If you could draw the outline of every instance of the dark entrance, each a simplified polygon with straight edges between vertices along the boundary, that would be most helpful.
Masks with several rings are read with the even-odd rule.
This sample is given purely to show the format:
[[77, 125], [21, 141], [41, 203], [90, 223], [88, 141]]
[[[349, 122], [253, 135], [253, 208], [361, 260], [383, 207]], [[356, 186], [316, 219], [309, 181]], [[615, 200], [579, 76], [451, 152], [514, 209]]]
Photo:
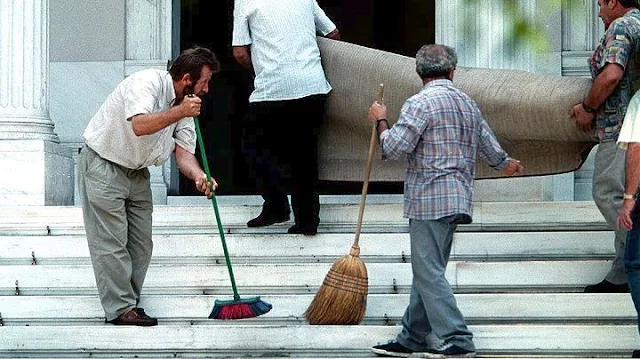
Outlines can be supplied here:
[[[202, 127], [204, 140], [213, 174], [220, 184], [218, 194], [253, 194], [253, 182], [241, 150], [242, 128], [250, 91], [250, 77], [234, 60], [231, 51], [231, 40], [234, 0], [181, 0], [180, 49], [188, 48], [196, 44], [210, 48], [216, 53], [222, 65], [222, 70], [211, 79], [210, 93], [204, 100], [204, 108], [200, 119]], [[412, 0], [400, 1], [376, 0], [318, 0], [319, 4], [336, 24], [341, 33], [342, 40], [413, 57], [421, 45], [435, 42], [435, 0]], [[322, 182], [321, 193], [326, 194], [361, 193], [361, 182]], [[369, 193], [402, 193], [402, 183], [371, 183]], [[192, 195], [196, 193], [191, 181], [180, 175], [180, 195]]]

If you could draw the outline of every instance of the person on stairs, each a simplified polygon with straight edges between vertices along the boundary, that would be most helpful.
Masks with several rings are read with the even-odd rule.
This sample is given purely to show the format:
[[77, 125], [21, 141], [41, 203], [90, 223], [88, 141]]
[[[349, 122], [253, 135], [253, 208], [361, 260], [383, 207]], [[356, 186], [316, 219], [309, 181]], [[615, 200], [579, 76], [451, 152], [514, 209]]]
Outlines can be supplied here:
[[[624, 263], [631, 295], [637, 314], [640, 313], [640, 198], [638, 198], [638, 191], [640, 183], [640, 118], [640, 92], [636, 92], [630, 102], [617, 142], [621, 149], [626, 150], [625, 171], [625, 191], [623, 195], [623, 204], [617, 220], [618, 227], [629, 231], [626, 240], [624, 259]], [[640, 350], [633, 350], [632, 358], [640, 358]], [[638, 317], [638, 327], [640, 330], [640, 317]]]
[[624, 266], [624, 257], [627, 232], [624, 228], [617, 228], [616, 220], [623, 203], [625, 162], [625, 151], [619, 148], [616, 143], [631, 96], [640, 88], [640, 13], [637, 0], [598, 0], [599, 14], [606, 30], [601, 40], [589, 61], [593, 84], [582, 103], [577, 104], [570, 110], [569, 115], [575, 118], [578, 127], [585, 132], [593, 131], [594, 135], [599, 142], [595, 156], [592, 184], [592, 196], [599, 210], [615, 234], [614, 242], [615, 254], [610, 270], [601, 282], [586, 287], [583, 292], [600, 293], [629, 292]]
[[258, 189], [264, 200], [262, 211], [259, 216], [247, 222], [247, 227], [260, 227], [290, 220], [290, 212], [287, 190], [291, 189], [291, 198], [295, 221], [288, 233], [295, 234], [316, 235], [319, 222], [319, 196], [316, 189], [318, 180], [317, 139], [324, 112], [326, 98], [331, 88], [325, 77], [315, 33], [334, 39], [339, 39], [339, 31], [318, 5], [316, 0], [244, 0], [235, 2], [232, 46], [234, 57], [242, 66], [255, 75], [254, 89], [249, 98], [249, 112], [244, 137], [244, 151], [254, 167]]
[[[453, 48], [442, 45], [424, 45], [416, 55], [416, 70], [423, 83], [423, 88], [404, 103], [396, 124], [389, 129], [386, 106], [375, 103], [370, 107], [368, 119], [376, 124], [383, 154], [390, 160], [407, 156], [406, 176], [404, 190], [404, 216], [409, 219], [413, 279], [409, 304], [402, 319], [402, 330], [393, 342], [372, 347], [372, 351], [381, 356], [404, 357], [471, 357], [475, 355], [473, 336], [457, 306], [452, 290], [445, 276], [454, 234], [458, 225], [471, 223], [476, 154], [494, 168], [509, 176], [522, 172], [523, 168], [518, 161], [509, 157], [501, 147], [475, 102], [466, 94], [454, 87], [452, 80], [457, 63], [457, 55]], [[428, 347], [427, 337], [433, 333], [443, 342], [437, 348]]]
[[85, 229], [99, 295], [108, 324], [121, 325], [155, 326], [158, 319], [150, 317], [138, 305], [143, 284], [152, 255], [152, 196], [148, 166], [162, 165], [174, 151], [180, 171], [194, 181], [197, 189], [210, 197], [217, 184], [214, 180], [208, 181], [195, 156], [196, 134], [193, 116], [199, 116], [201, 105], [200, 95], [207, 93], [210, 76], [220, 68], [214, 53], [204, 47], [185, 50], [173, 63], [169, 71], [153, 69], [142, 70], [126, 77], [108, 97], [90, 121], [84, 133], [85, 144], [78, 157], [79, 182]]

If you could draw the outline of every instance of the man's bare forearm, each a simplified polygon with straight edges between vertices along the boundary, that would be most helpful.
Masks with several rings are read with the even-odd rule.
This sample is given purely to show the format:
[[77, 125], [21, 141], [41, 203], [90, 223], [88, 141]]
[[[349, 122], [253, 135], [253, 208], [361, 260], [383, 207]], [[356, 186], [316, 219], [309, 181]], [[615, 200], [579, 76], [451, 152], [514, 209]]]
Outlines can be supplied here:
[[238, 63], [253, 74], [254, 69], [252, 64], [250, 51], [248, 46], [233, 46], [233, 53], [234, 57]]
[[588, 106], [594, 108], [600, 107], [613, 92], [619, 84], [624, 74], [624, 70], [620, 65], [614, 64], [608, 64], [600, 74], [596, 77], [590, 90], [584, 100], [583, 103]]
[[149, 135], [153, 134], [182, 119], [184, 117], [183, 113], [179, 107], [172, 107], [161, 112], [146, 114], [141, 114], [133, 116], [131, 120], [134, 133], [138, 136]]
[[635, 194], [640, 184], [640, 143], [633, 142], [628, 144], [626, 156], [625, 173], [625, 193], [633, 195]]
[[195, 156], [188, 151], [184, 149], [180, 146], [176, 144], [176, 161], [179, 168], [182, 173], [190, 179], [195, 181], [195, 180], [203, 177], [204, 173]]

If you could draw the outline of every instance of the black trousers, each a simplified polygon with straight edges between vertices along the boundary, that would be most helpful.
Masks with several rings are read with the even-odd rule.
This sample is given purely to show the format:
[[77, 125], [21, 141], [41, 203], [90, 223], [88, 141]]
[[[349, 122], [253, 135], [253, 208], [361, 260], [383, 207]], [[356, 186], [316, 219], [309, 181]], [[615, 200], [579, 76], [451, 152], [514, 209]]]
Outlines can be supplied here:
[[299, 99], [280, 101], [269, 101], [250, 103], [244, 138], [244, 151], [256, 176], [257, 189], [264, 199], [263, 211], [278, 215], [290, 212], [287, 194], [290, 190], [295, 223], [304, 226], [317, 226], [319, 222], [319, 197], [317, 192], [318, 172], [317, 140], [324, 113], [326, 95], [313, 95]]

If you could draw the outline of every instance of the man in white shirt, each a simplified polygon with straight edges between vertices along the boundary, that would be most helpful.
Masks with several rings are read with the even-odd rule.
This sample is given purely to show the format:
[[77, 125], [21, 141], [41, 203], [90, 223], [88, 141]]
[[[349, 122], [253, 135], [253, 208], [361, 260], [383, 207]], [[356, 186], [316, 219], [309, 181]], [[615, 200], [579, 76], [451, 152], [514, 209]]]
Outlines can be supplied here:
[[339, 40], [339, 31], [314, 0], [236, 0], [234, 9], [233, 52], [237, 61], [254, 75], [254, 89], [249, 99], [250, 104], [245, 136], [245, 152], [254, 162], [259, 191], [265, 200], [261, 214], [247, 223], [248, 227], [259, 227], [289, 220], [290, 212], [286, 191], [290, 188], [295, 222], [287, 233], [316, 235], [319, 222], [319, 198], [316, 188], [318, 178], [317, 167], [317, 137], [324, 112], [326, 95], [332, 90], [325, 77], [316, 38], [317, 34]]
[[163, 164], [175, 150], [178, 167], [189, 178], [195, 181], [195, 187], [209, 197], [217, 185], [214, 180], [208, 181], [195, 156], [196, 138], [193, 116], [200, 115], [201, 100], [198, 96], [208, 92], [208, 83], [213, 73], [219, 70], [219, 62], [209, 49], [195, 48], [183, 52], [174, 62], [168, 72], [154, 69], [143, 70], [126, 77], [108, 97], [89, 123], [84, 133], [85, 144], [78, 158], [79, 181], [85, 228], [97, 286], [107, 322], [116, 325], [154, 326], [158, 320], [150, 317], [137, 305], [152, 253], [152, 196], [147, 166]]
[[[640, 179], [640, 118], [640, 90], [631, 98], [617, 142], [621, 148], [626, 148], [625, 179], [625, 191], [623, 195], [623, 202], [620, 214], [617, 220], [618, 227], [628, 230], [626, 241], [624, 257], [624, 264], [631, 295], [637, 313], [640, 313], [640, 200], [637, 196]], [[633, 350], [632, 358], [640, 358], [640, 350]], [[640, 317], [638, 321], [640, 328]]]

